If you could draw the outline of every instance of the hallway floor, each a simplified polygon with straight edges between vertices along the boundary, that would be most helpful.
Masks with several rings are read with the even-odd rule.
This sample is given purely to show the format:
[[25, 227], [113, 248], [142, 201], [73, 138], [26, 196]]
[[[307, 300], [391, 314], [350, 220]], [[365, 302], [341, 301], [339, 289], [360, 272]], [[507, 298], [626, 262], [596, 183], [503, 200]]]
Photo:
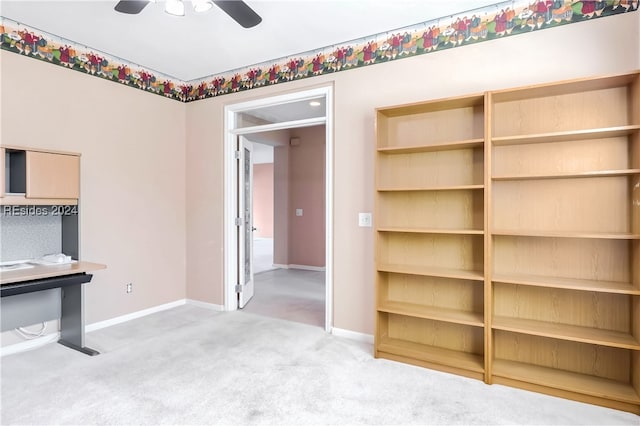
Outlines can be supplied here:
[[324, 327], [325, 323], [325, 272], [290, 269], [277, 269], [259, 273], [254, 276], [255, 288], [253, 297], [242, 311], [264, 316]]

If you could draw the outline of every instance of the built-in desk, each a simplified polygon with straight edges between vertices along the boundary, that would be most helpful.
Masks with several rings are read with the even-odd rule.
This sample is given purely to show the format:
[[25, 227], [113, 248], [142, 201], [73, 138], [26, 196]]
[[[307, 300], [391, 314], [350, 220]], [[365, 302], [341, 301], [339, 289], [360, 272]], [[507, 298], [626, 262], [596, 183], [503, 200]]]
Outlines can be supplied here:
[[0, 273], [0, 295], [3, 305], [20, 306], [20, 303], [26, 303], [22, 299], [32, 297], [34, 293], [45, 292], [51, 293], [52, 290], [60, 289], [60, 338], [59, 343], [89, 355], [96, 355], [100, 352], [84, 346], [84, 308], [83, 285], [91, 281], [92, 276], [89, 272], [106, 268], [105, 265], [88, 262], [74, 262], [74, 263], [55, 265], [36, 265], [32, 268], [7, 271]]
[[35, 265], [31, 268], [8, 271], [4, 271], [0, 273], [0, 283], [3, 287], [7, 284], [53, 277], [91, 272], [96, 270], [105, 269], [106, 265], [82, 261], [56, 265]]

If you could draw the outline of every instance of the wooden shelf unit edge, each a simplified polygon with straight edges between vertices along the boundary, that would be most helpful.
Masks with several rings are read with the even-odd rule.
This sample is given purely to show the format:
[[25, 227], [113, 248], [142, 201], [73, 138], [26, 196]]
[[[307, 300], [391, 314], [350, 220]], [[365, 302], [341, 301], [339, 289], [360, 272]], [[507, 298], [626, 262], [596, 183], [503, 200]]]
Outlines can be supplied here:
[[405, 316], [414, 317], [438, 321], [465, 325], [477, 327], [484, 327], [484, 313], [479, 313], [462, 311], [454, 309], [444, 308], [432, 306], [427, 306], [394, 301], [382, 301], [378, 304], [377, 311], [379, 312], [390, 313]]
[[623, 402], [636, 405], [640, 403], [640, 397], [631, 384], [622, 383], [612, 380], [584, 374], [507, 360], [493, 359], [493, 377], [500, 377], [510, 380], [518, 381], [574, 393]]
[[428, 345], [390, 338], [386, 336], [382, 336], [379, 340], [377, 350], [378, 355], [382, 352], [414, 359], [422, 361], [441, 365], [454, 367], [479, 373], [484, 373], [484, 357], [481, 355]]
[[461, 141], [436, 143], [427, 145], [411, 146], [378, 147], [376, 151], [380, 154], [392, 155], [403, 154], [427, 152], [433, 152], [442, 151], [463, 149], [480, 148], [484, 146], [484, 138], [477, 138]]
[[484, 104], [485, 92], [455, 97], [451, 97], [429, 100], [390, 106], [376, 107], [375, 112], [389, 118], [402, 116], [441, 111], [451, 109], [467, 108], [475, 106], [479, 106]]
[[526, 180], [536, 180], [559, 179], [595, 178], [604, 177], [612, 177], [631, 176], [640, 174], [640, 169], [622, 169], [620, 170], [609, 170], [593, 171], [573, 173], [559, 174], [533, 175], [516, 175], [492, 176], [492, 181], [503, 181]]
[[616, 410], [629, 412], [633, 414], [640, 415], [640, 405], [632, 403], [624, 402], [615, 399], [603, 397], [593, 396], [588, 393], [581, 393], [577, 391], [561, 389], [561, 388], [538, 384], [527, 381], [509, 378], [504, 376], [494, 375], [491, 379], [493, 384], [496, 384], [552, 396], [556, 397], [604, 407]]
[[493, 102], [491, 92], [487, 92], [485, 98], [484, 113], [484, 138], [487, 146], [484, 150], [484, 178], [483, 205], [484, 210], [483, 225], [485, 231], [483, 245], [483, 271], [484, 275], [483, 288], [484, 337], [484, 355], [485, 383], [489, 384], [493, 383], [492, 375], [493, 363], [493, 332], [491, 327], [492, 323], [493, 303], [493, 288], [492, 284], [489, 280], [493, 272], [493, 259], [490, 255], [493, 251], [493, 239], [490, 233], [492, 224], [491, 220], [493, 207], [492, 198], [493, 184], [490, 177], [493, 169], [493, 150], [491, 146], [493, 114], [491, 106]]
[[640, 73], [640, 69], [637, 69], [622, 73], [593, 76], [555, 81], [491, 91], [492, 99], [493, 103], [502, 102], [506, 102], [536, 97], [545, 97], [585, 91], [601, 90], [631, 84], [637, 78]]
[[492, 328], [494, 329], [517, 333], [578, 342], [603, 346], [634, 350], [640, 350], [640, 343], [629, 333], [579, 326], [526, 319], [506, 317], [502, 316], [494, 316], [492, 319]]
[[552, 288], [581, 291], [587, 291], [619, 294], [640, 295], [640, 288], [636, 288], [630, 283], [610, 281], [601, 281], [581, 279], [550, 277], [527, 275], [494, 274], [490, 280], [494, 283], [500, 283]]
[[456, 366], [448, 365], [412, 358], [410, 357], [382, 351], [377, 351], [375, 355], [376, 358], [399, 362], [420, 367], [443, 372], [481, 381], [485, 379], [486, 375], [484, 372], [478, 372], [474, 370], [470, 370]]
[[484, 235], [484, 231], [475, 229], [444, 229], [432, 228], [394, 227], [380, 227], [376, 229], [377, 232], [398, 233], [410, 233], [433, 234], [467, 235]]
[[378, 351], [375, 356], [377, 358], [390, 360], [429, 369], [432, 370], [439, 371], [481, 381], [485, 380], [486, 374], [483, 372], [479, 372], [474, 369], [472, 370], [461, 367], [448, 364], [437, 363], [432, 361], [426, 361], [383, 351]]
[[381, 192], [403, 192], [426, 191], [450, 191], [473, 190], [477, 190], [484, 189], [486, 186], [479, 184], [475, 185], [457, 185], [447, 186], [425, 187], [413, 187], [391, 188], [377, 188], [376, 191]]
[[615, 126], [611, 127], [575, 130], [534, 134], [529, 134], [502, 136], [492, 136], [491, 142], [493, 146], [522, 145], [527, 144], [544, 143], [563, 142], [581, 140], [611, 138], [630, 135], [636, 132], [640, 131], [640, 124], [633, 124], [631, 125]]
[[427, 276], [445, 278], [461, 279], [475, 281], [480, 281], [484, 282], [484, 272], [466, 270], [428, 267], [423, 266], [407, 265], [394, 264], [378, 263], [375, 269], [379, 272], [395, 273], [413, 275]]
[[566, 238], [589, 239], [600, 239], [623, 240], [640, 240], [640, 234], [624, 233], [604, 233], [606, 232], [596, 233], [569, 231], [565, 232], [561, 231], [531, 231], [529, 232], [513, 230], [493, 230], [490, 235], [497, 236], [530, 237], [549, 238]]

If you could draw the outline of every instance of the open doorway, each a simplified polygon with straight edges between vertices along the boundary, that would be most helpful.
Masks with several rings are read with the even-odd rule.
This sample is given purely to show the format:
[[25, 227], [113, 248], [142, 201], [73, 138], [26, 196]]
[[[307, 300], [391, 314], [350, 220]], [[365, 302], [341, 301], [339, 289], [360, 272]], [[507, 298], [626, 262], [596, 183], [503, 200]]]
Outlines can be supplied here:
[[[332, 190], [331, 87], [312, 90], [229, 106], [225, 107], [225, 215], [228, 219], [225, 229], [225, 310], [235, 310], [242, 299], [243, 283], [251, 278], [255, 291], [252, 302], [245, 298], [242, 304], [246, 310], [291, 320], [319, 325], [330, 331], [332, 323], [332, 225]], [[245, 147], [243, 140], [250, 142], [253, 161], [258, 160], [254, 167], [265, 164], [259, 159], [262, 146], [268, 146], [273, 152], [273, 228], [269, 239], [268, 227], [260, 223], [260, 212], [244, 213], [242, 207], [245, 185], [241, 180], [243, 160], [239, 151]], [[309, 104], [321, 107], [307, 116], [301, 116]], [[247, 245], [249, 228], [255, 233], [251, 249]], [[261, 245], [270, 246], [272, 254], [263, 252]], [[251, 251], [253, 255], [249, 263], [246, 256]], [[274, 258], [269, 265], [270, 254]], [[259, 296], [261, 286], [264, 292]]]
[[243, 135], [252, 143], [253, 165], [253, 212], [253, 299], [241, 308], [248, 312], [324, 327], [325, 308], [325, 254], [326, 250], [325, 209], [325, 125], [303, 127], [273, 134]]

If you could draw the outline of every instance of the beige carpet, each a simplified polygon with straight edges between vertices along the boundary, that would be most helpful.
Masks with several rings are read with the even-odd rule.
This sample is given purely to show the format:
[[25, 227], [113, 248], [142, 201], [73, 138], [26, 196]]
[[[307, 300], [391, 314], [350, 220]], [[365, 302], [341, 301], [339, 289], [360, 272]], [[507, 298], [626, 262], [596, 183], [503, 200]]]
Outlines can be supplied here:
[[638, 425], [640, 418], [635, 415], [496, 385], [488, 386], [479, 381], [373, 358], [371, 345], [336, 337], [324, 332], [322, 328], [239, 312], [217, 313], [190, 304], [88, 334], [87, 343], [103, 353], [91, 358], [54, 343], [33, 351], [2, 357], [1, 424], [6, 425], [29, 424], [119, 425], [290, 424], [527, 424], [548, 425], [571, 424], [617, 424]]

